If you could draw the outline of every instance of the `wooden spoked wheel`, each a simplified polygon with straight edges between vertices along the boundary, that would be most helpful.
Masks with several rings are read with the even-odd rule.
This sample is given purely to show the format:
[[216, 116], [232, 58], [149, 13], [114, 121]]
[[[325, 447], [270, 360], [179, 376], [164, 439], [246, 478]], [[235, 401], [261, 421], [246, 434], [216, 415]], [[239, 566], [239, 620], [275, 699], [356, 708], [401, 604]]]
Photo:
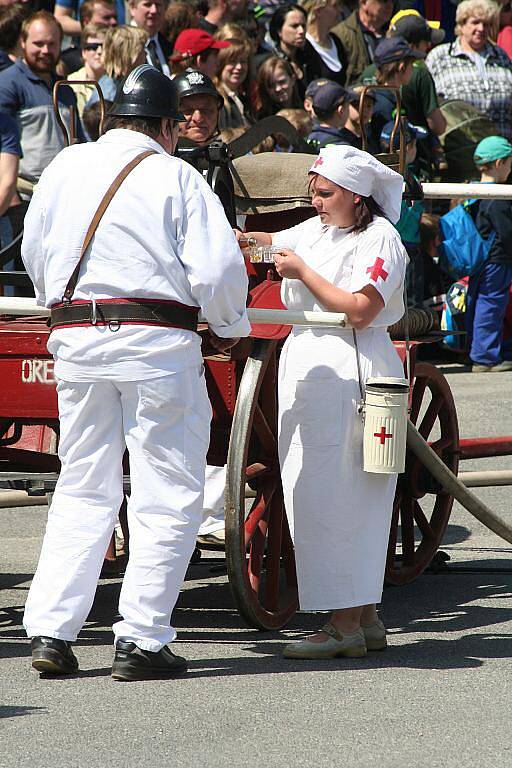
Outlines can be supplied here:
[[[401, 585], [411, 582], [427, 567], [436, 553], [445, 532], [453, 504], [453, 497], [444, 490], [423, 465], [421, 461], [408, 448], [404, 475], [399, 475], [391, 524], [386, 571], [386, 582]], [[453, 473], [457, 475], [459, 455], [459, 439], [457, 415], [451, 391], [446, 379], [435, 366], [427, 363], [417, 363], [414, 372], [410, 419], [417, 427], [422, 436]]]
[[283, 628], [297, 610], [297, 587], [293, 547], [284, 508], [277, 449], [277, 385], [276, 342], [257, 340], [246, 362], [240, 383], [230, 439], [227, 462], [226, 512], [226, 559], [230, 585], [239, 611], [251, 626], [264, 630]]

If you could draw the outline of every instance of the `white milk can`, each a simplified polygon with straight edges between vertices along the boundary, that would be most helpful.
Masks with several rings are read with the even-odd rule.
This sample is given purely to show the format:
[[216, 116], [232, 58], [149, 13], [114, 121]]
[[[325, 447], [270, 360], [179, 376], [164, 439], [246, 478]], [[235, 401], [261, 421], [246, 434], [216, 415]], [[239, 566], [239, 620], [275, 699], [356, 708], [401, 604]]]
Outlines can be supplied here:
[[363, 468], [365, 472], [391, 474], [404, 472], [405, 466], [409, 386], [406, 379], [395, 377], [376, 377], [367, 379], [365, 390], [363, 452]]

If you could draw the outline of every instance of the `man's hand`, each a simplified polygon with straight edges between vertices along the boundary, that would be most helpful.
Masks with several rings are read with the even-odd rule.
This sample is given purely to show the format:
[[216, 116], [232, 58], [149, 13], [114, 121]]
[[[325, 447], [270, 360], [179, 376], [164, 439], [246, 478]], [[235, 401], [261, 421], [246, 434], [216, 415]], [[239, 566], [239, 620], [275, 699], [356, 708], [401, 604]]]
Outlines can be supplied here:
[[238, 343], [240, 339], [238, 338], [223, 338], [218, 336], [209, 328], [210, 340], [213, 347], [220, 352], [224, 353], [228, 351]]
[[243, 251], [252, 245], [256, 244], [255, 238], [250, 238], [246, 233], [242, 232], [238, 229], [233, 229], [238, 244], [241, 250]]
[[[233, 228], [233, 232], [240, 246], [243, 247], [245, 244], [246, 238], [246, 234], [241, 231], [241, 230], [237, 228]], [[242, 240], [242, 242], [239, 241]]]
[[283, 249], [273, 255], [276, 268], [280, 276], [282, 277], [302, 280], [306, 267], [304, 261], [293, 251], [287, 249]]

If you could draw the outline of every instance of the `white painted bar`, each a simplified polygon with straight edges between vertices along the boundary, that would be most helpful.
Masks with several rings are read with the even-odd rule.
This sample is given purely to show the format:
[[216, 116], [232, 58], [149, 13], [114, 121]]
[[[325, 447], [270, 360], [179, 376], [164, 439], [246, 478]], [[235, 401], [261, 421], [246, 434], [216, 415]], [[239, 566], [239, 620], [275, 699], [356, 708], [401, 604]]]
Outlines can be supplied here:
[[249, 308], [247, 309], [249, 321], [254, 324], [291, 325], [314, 326], [331, 326], [346, 328], [352, 327], [348, 324], [346, 315], [343, 313], [288, 310]]
[[512, 470], [491, 470], [487, 471], [459, 472], [458, 479], [467, 487], [483, 487], [506, 486], [512, 485]]
[[[254, 324], [325, 326], [349, 327], [345, 313], [265, 309], [247, 309], [250, 322]], [[0, 297], [0, 315], [35, 316], [47, 317], [50, 313], [49, 309], [36, 305], [35, 299], [26, 297]]]
[[48, 317], [50, 314], [50, 310], [44, 307], [38, 306], [34, 298], [26, 297], [0, 297], [0, 315], [36, 316]]
[[469, 183], [465, 184], [459, 183], [423, 183], [422, 187], [425, 199], [465, 199], [469, 198], [476, 199], [512, 199], [512, 184], [491, 184]]

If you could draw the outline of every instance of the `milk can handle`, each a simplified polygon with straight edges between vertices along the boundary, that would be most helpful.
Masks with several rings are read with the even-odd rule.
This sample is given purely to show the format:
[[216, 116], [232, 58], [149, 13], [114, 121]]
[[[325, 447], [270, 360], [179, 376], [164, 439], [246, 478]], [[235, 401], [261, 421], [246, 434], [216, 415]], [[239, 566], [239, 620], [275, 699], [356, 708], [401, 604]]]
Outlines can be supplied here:
[[360, 394], [360, 401], [358, 411], [362, 416], [364, 413], [365, 395], [363, 387], [361, 369], [359, 352], [358, 347], [357, 337], [355, 328], [352, 328], [353, 339], [356, 356], [357, 366], [358, 379]]
[[[406, 376], [405, 376], [410, 392], [410, 383], [411, 379], [410, 372], [410, 345], [409, 322], [409, 316], [407, 298], [407, 292], [406, 281], [404, 278], [404, 289], [403, 294], [404, 298], [405, 318], [405, 334], [406, 356]], [[356, 330], [352, 327], [353, 338], [357, 364], [358, 379], [360, 394], [360, 403], [357, 411], [364, 416], [365, 394], [362, 379], [359, 350], [358, 347]]]

